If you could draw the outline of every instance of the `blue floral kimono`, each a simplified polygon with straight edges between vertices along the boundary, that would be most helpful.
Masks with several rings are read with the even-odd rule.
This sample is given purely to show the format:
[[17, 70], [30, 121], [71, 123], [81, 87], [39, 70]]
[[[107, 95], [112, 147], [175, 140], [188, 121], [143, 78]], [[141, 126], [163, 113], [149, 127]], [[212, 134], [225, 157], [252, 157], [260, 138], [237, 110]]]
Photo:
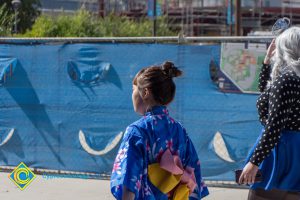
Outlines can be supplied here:
[[200, 199], [208, 194], [208, 190], [203, 181], [201, 176], [200, 163], [195, 149], [183, 126], [169, 116], [167, 108], [164, 106], [157, 106], [147, 113], [139, 120], [127, 127], [124, 137], [114, 163], [111, 178], [111, 191], [116, 199], [122, 199], [122, 185], [126, 186], [131, 191], [135, 194], [135, 199], [138, 200], [168, 200], [169, 194], [164, 194], [149, 181], [148, 174], [148, 165], [158, 162], [165, 151], [170, 150], [171, 154], [176, 155], [180, 158], [183, 166], [188, 166], [193, 168], [196, 182], [195, 190], [190, 192], [189, 199]]

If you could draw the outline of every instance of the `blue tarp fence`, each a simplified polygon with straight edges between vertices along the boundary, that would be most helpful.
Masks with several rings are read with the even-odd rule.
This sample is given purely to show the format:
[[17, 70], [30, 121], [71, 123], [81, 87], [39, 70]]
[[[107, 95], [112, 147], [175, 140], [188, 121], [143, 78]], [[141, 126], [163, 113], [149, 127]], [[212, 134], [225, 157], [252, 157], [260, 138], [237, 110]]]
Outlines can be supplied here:
[[140, 117], [133, 110], [131, 99], [132, 81], [135, 74], [143, 67], [155, 64], [160, 64], [166, 60], [173, 61], [184, 73], [183, 77], [176, 79], [177, 91], [175, 100], [169, 107], [171, 115], [185, 126], [197, 149], [202, 165], [202, 172], [206, 180], [234, 180], [234, 170], [242, 166], [247, 153], [259, 134], [261, 127], [259, 123], [255, 105], [257, 96], [252, 94], [236, 94], [220, 92], [215, 84], [210, 79], [209, 64], [212, 58], [219, 64], [220, 56], [220, 45], [147, 44], [105, 43], [48, 44], [27, 44], [9, 43], [0, 45], [0, 166], [16, 166], [22, 161], [28, 166], [34, 168], [110, 174], [114, 160], [122, 134], [128, 125]]

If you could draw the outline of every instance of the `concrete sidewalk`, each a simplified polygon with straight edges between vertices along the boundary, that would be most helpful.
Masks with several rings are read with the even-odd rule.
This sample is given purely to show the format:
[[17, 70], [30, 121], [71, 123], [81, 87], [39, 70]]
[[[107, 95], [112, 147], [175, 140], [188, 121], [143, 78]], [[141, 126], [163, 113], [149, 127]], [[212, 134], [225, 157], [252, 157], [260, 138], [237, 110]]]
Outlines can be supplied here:
[[[109, 188], [109, 181], [105, 180], [77, 179], [79, 178], [61, 178], [49, 179], [47, 180], [45, 176], [38, 175], [26, 189], [22, 191], [8, 178], [8, 173], [0, 173], [0, 199], [11, 200], [79, 200], [111, 200], [115, 199], [111, 196]], [[248, 190], [242, 189], [233, 189], [225, 188], [209, 187], [210, 195], [203, 199], [208, 200], [242, 200], [246, 199]]]

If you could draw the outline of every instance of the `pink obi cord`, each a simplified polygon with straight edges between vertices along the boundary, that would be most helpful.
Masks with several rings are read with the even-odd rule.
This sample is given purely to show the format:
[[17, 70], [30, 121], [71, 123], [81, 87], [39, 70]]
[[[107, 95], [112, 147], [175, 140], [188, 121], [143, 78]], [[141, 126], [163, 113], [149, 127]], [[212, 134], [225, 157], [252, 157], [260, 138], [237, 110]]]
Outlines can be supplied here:
[[192, 193], [197, 185], [196, 183], [194, 171], [194, 168], [187, 166], [184, 169], [180, 159], [178, 155], [172, 155], [172, 154], [168, 148], [163, 154], [159, 163], [160, 167], [165, 170], [169, 172], [174, 175], [182, 175], [179, 183], [186, 184], [190, 191], [190, 193]]

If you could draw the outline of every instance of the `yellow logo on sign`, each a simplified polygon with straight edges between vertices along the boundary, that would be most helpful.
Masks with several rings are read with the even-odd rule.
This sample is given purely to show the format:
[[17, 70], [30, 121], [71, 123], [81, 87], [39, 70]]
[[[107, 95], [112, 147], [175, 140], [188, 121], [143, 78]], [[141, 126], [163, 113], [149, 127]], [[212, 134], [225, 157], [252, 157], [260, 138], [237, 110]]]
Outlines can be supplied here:
[[13, 181], [21, 190], [24, 190], [35, 178], [36, 176], [22, 161], [13, 171], [10, 175], [9, 173], [9, 179]]

